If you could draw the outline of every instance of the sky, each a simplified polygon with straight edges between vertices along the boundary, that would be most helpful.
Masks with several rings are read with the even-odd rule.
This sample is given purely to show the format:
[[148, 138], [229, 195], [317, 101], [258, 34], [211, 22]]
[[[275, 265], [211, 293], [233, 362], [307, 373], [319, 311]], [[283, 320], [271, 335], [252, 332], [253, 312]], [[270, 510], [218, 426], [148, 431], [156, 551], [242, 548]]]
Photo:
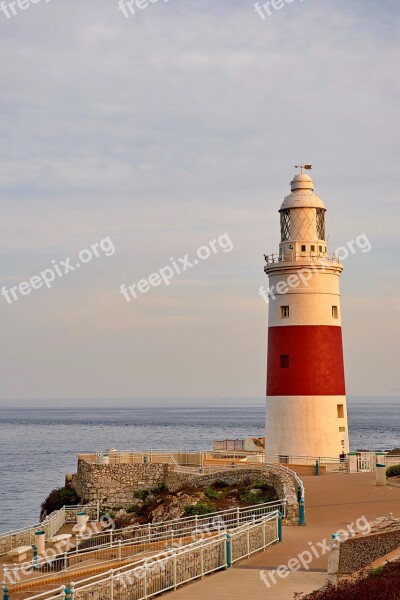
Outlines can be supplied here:
[[[0, 217], [0, 287], [9, 289], [52, 267], [64, 275], [11, 301], [0, 295], [0, 399], [48, 400], [56, 403], [69, 398], [141, 398], [262, 397], [265, 390], [267, 307], [258, 290], [267, 284], [263, 255], [277, 252], [279, 241], [279, 209], [299, 161], [312, 162], [316, 191], [326, 203], [330, 251], [365, 234], [372, 245], [370, 252], [357, 251], [346, 259], [341, 280], [343, 329], [347, 390], [352, 395], [400, 395], [399, 344], [400, 331], [399, 238], [399, 70], [400, 8], [398, 0], [293, 0], [259, 15], [252, 0], [163, 0], [133, 4], [134, 14], [124, 15], [116, 0], [39, 0], [12, 14], [7, 0], [0, 16]], [[178, 261], [214, 241], [214, 253], [182, 272], [126, 301], [119, 286], [136, 284]], [[67, 257], [74, 266], [79, 256], [80, 267], [64, 271]], [[95, 243], [98, 256], [85, 253]]]

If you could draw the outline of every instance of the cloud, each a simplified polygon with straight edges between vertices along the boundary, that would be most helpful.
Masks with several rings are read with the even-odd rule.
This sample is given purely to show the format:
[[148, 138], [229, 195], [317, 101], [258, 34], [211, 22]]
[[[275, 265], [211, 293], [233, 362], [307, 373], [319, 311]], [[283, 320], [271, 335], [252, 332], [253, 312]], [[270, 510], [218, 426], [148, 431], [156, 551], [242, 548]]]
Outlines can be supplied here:
[[[314, 162], [317, 189], [327, 204], [331, 248], [366, 232], [373, 242], [372, 252], [348, 262], [342, 280], [343, 297], [370, 302], [358, 323], [364, 342], [350, 382], [353, 394], [396, 388], [394, 371], [364, 372], [367, 357], [383, 364], [387, 341], [375, 337], [381, 306], [379, 290], [398, 277], [398, 229], [397, 181], [399, 81], [392, 69], [400, 57], [397, 42], [399, 15], [394, 2], [295, 1], [263, 22], [255, 13], [252, 1], [174, 0], [154, 4], [125, 20], [114, 0], [53, 2], [38, 4], [8, 21], [0, 18], [1, 79], [0, 107], [1, 197], [0, 247], [3, 285], [18, 282], [46, 267], [52, 259], [61, 260], [109, 234], [118, 249], [110, 264], [105, 259], [60, 282], [56, 289], [25, 298], [17, 307], [0, 303], [2, 335], [13, 345], [1, 351], [5, 375], [2, 396], [99, 396], [110, 393], [136, 396], [222, 394], [263, 395], [265, 372], [265, 306], [257, 292], [265, 282], [262, 254], [277, 250], [279, 235], [278, 209], [299, 159]], [[168, 263], [170, 256], [181, 256], [227, 230], [236, 250], [205, 263], [192, 276], [144, 298], [143, 307], [124, 305], [118, 291], [121, 282], [132, 283]], [[357, 338], [359, 330], [349, 325], [347, 335]], [[386, 334], [393, 340], [398, 320]], [[163, 376], [154, 378], [154, 360]], [[184, 363], [184, 376], [175, 364]]]

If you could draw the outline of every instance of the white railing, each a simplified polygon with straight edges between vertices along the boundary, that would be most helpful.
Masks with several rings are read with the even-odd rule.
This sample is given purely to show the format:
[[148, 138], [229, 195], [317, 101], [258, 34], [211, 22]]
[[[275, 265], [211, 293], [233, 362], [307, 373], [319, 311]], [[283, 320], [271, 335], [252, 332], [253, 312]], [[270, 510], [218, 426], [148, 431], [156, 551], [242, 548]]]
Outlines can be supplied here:
[[385, 465], [387, 466], [400, 465], [400, 456], [390, 455], [386, 455], [385, 458]]
[[198, 515], [178, 518], [178, 519], [155, 523], [150, 523], [140, 526], [134, 525], [119, 529], [107, 531], [78, 543], [84, 543], [86, 548], [91, 547], [91, 544], [95, 545], [110, 543], [117, 540], [127, 541], [142, 538], [146, 538], [150, 539], [154, 536], [166, 533], [168, 536], [172, 531], [176, 534], [181, 535], [191, 531], [215, 526], [215, 523], [219, 523], [226, 528], [236, 527], [241, 524], [269, 514], [278, 510], [286, 519], [287, 501], [285, 498], [275, 501], [258, 504], [246, 507], [239, 507], [211, 513], [204, 515]]
[[83, 568], [88, 561], [98, 564], [105, 562], [120, 561], [138, 554], [151, 551], [155, 552], [182, 542], [183, 538], [189, 537], [193, 540], [205, 535], [219, 533], [262, 518], [279, 511], [284, 519], [286, 515], [286, 499], [277, 501], [221, 511], [199, 516], [185, 517], [171, 521], [152, 523], [141, 526], [131, 526], [126, 528], [99, 533], [95, 533], [90, 537], [85, 536], [77, 537], [77, 543], [76, 548], [58, 555], [51, 554], [47, 557], [37, 559], [34, 564], [30, 561], [22, 564], [4, 565], [3, 570], [3, 581], [10, 586], [17, 585], [29, 572], [34, 571], [36, 580], [40, 578], [39, 572], [45, 573], [42, 577], [47, 577], [49, 573], [55, 573], [63, 571], [72, 571]]
[[334, 254], [330, 257], [326, 253], [304, 252], [297, 252], [293, 251], [289, 254], [288, 252], [285, 256], [279, 254], [273, 253], [269, 255], [264, 255], [264, 258], [267, 265], [275, 264], [283, 262], [295, 262], [307, 260], [308, 261], [312, 261], [314, 260], [319, 261], [315, 264], [332, 263], [341, 263], [342, 261], [338, 255]]
[[[228, 568], [239, 559], [261, 550], [278, 541], [278, 511], [242, 526], [228, 534], [220, 533], [211, 539], [203, 539], [182, 547], [167, 550], [132, 564], [125, 565], [71, 584], [68, 589], [68, 598], [75, 600], [106, 600], [113, 599], [146, 600], [166, 591], [175, 589], [184, 584], [219, 570]], [[64, 597], [62, 587], [44, 593], [32, 596], [26, 600], [51, 600]]]
[[46, 540], [54, 535], [67, 523], [72, 523], [76, 522], [76, 513], [84, 510], [91, 520], [98, 520], [99, 516], [99, 507], [97, 503], [96, 505], [79, 505], [63, 507], [59, 510], [52, 513], [41, 522], [23, 529], [0, 534], [0, 556], [5, 554], [10, 551], [19, 546], [26, 545], [33, 545], [35, 537], [35, 532], [39, 530], [45, 531]]

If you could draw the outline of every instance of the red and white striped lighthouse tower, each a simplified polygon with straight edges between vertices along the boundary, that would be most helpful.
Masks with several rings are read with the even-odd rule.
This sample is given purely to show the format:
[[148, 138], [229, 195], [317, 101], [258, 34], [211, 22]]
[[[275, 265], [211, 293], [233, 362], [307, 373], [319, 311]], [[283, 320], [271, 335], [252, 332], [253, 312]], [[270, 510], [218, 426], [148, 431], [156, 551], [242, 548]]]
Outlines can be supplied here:
[[280, 209], [281, 240], [278, 255], [266, 256], [265, 272], [269, 277], [268, 300], [269, 304], [266, 431], [266, 453], [272, 461], [277, 456], [337, 457], [343, 452], [349, 452], [347, 412], [342, 343], [339, 277], [343, 267], [337, 257], [328, 258], [325, 230], [325, 207], [320, 197], [313, 193], [314, 186], [313, 179], [302, 172], [295, 176], [291, 184], [291, 194], [286, 197]]

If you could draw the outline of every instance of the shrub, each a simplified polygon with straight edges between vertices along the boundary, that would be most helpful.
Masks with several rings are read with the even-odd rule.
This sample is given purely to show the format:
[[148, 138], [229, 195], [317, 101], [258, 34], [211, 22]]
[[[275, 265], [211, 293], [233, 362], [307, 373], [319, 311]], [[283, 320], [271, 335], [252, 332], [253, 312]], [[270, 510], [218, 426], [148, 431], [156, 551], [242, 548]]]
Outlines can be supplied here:
[[74, 505], [80, 503], [80, 498], [73, 489], [63, 487], [61, 488], [57, 488], [52, 490], [48, 496], [43, 502], [41, 506], [41, 515], [47, 515], [53, 512], [53, 511], [61, 509], [65, 505]]
[[222, 480], [217, 480], [216, 482], [215, 480], [214, 486], [219, 489], [223, 489], [229, 487], [229, 484]]
[[306, 596], [303, 600], [400, 600], [399, 588], [400, 570], [400, 561], [388, 563], [383, 567], [372, 570], [373, 575], [366, 576], [362, 574], [355, 580], [346, 580], [334, 586], [330, 585]]
[[147, 499], [150, 494], [150, 490], [148, 489], [138, 489], [140, 490], [136, 490], [133, 494], [133, 497], [138, 499], [145, 500]]
[[263, 500], [261, 496], [261, 490], [246, 490], [240, 497], [240, 501], [247, 504], [258, 504], [263, 502]]
[[375, 568], [370, 571], [367, 577], [370, 578], [376, 577], [380, 575], [381, 574], [383, 570], [383, 566], [382, 566]]
[[388, 467], [386, 470], [386, 476], [389, 477], [400, 476], [400, 465], [395, 465]]
[[168, 486], [164, 483], [159, 483], [158, 485], [154, 487], [152, 491], [155, 493], [159, 493], [168, 492], [169, 490]]
[[133, 505], [129, 505], [131, 506], [127, 507], [126, 512], [129, 514], [134, 514], [139, 515], [141, 508], [139, 505], [135, 504]]
[[201, 502], [200, 501], [195, 504], [186, 505], [184, 508], [185, 513], [187, 516], [200, 515], [211, 513], [216, 511], [216, 505], [211, 502], [205, 501]]
[[218, 500], [221, 498], [222, 494], [222, 493], [217, 491], [210, 487], [206, 487], [204, 490], [205, 495], [208, 499], [213, 500]]
[[271, 486], [268, 484], [264, 482], [256, 482], [252, 484], [252, 488], [258, 489], [263, 491], [270, 490]]

